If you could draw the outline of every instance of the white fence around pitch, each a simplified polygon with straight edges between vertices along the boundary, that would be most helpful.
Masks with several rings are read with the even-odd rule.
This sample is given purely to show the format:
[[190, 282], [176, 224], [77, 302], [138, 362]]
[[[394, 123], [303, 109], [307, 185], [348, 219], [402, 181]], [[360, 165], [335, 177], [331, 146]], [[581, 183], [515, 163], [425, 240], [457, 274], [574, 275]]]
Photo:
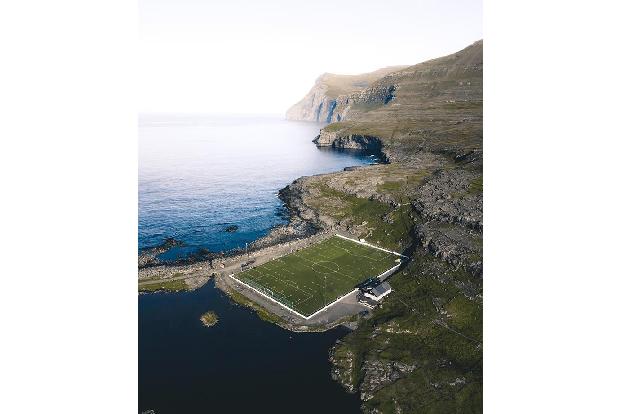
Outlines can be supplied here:
[[358, 290], [357, 288], [351, 291], [346, 294], [339, 297], [335, 300], [312, 314], [308, 316], [306, 316], [294, 310], [288, 306], [282, 303], [276, 299], [262, 292], [258, 289], [236, 278], [231, 273], [230, 277], [237, 282], [246, 287], [252, 290], [282, 307], [295, 314], [307, 320], [308, 320], [337, 303], [341, 300], [350, 295]]
[[[358, 287], [349, 292], [339, 297], [329, 304], [318, 310], [312, 314], [308, 316], [306, 316], [296, 311], [290, 307], [277, 300], [277, 299], [246, 283], [236, 278], [231, 273], [230, 277], [237, 282], [246, 287], [293, 313], [307, 320], [311, 319], [318, 314], [326, 310], [348, 296], [358, 291]], [[393, 273], [399, 268], [400, 264], [398, 264], [390, 269], [376, 277], [383, 281], [389, 276]]]
[[236, 278], [235, 278], [233, 274], [230, 274], [229, 277], [230, 277], [237, 282], [242, 285], [254, 291], [260, 295], [268, 299], [291, 312], [305, 319], [309, 319], [309, 318], [298, 312], [285, 305], [273, 298], [250, 285], [245, 283], [240, 280]]
[[380, 275], [376, 276], [379, 280], [383, 282], [384, 281], [391, 275], [400, 267], [401, 263], [400, 263], [395, 266], [389, 269]]
[[[304, 319], [308, 320], [332, 306], [353, 293], [358, 292], [358, 287], [349, 292], [339, 297], [332, 302], [308, 316], [306, 316], [296, 311], [290, 307], [284, 304], [275, 298], [248, 284], [234, 277], [234, 274], [230, 274], [229, 277], [244, 286], [252, 290], [260, 295]], [[399, 256], [407, 259], [408, 257], [399, 253], [392, 251], [364, 242], [335, 233], [334, 235], [341, 238], [366, 246]], [[401, 266], [401, 262], [376, 277], [382, 281], [386, 280], [391, 275]]]
[[380, 250], [389, 253], [405, 258], [409, 258], [408, 257], [399, 253], [379, 247], [371, 244], [365, 241], [365, 242], [341, 235], [337, 233], [335, 235], [338, 237], [366, 246]]

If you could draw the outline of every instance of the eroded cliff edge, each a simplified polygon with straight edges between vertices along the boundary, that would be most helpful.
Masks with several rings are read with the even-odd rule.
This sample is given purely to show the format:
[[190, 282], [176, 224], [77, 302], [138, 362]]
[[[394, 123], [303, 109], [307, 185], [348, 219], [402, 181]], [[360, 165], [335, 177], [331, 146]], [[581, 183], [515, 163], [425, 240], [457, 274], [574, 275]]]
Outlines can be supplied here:
[[379, 79], [391, 73], [402, 69], [407, 66], [393, 66], [380, 69], [374, 72], [356, 75], [342, 75], [325, 73], [318, 77], [314, 85], [304, 98], [290, 108], [286, 114], [286, 118], [290, 120], [325, 122], [342, 121], [346, 115], [345, 106], [357, 100], [371, 99], [369, 86]]
[[336, 173], [300, 178], [280, 192], [295, 219], [310, 223], [314, 228], [343, 230], [376, 244], [405, 252], [414, 258], [403, 270], [392, 277], [393, 293], [349, 334], [332, 349], [333, 377], [351, 392], [360, 392], [363, 412], [482, 412], [482, 336], [483, 174], [482, 109], [483, 41], [478, 41], [458, 53], [388, 73], [362, 89], [340, 95], [333, 101], [330, 118], [320, 119], [332, 123], [321, 130], [314, 143], [321, 146], [379, 151], [390, 162]]

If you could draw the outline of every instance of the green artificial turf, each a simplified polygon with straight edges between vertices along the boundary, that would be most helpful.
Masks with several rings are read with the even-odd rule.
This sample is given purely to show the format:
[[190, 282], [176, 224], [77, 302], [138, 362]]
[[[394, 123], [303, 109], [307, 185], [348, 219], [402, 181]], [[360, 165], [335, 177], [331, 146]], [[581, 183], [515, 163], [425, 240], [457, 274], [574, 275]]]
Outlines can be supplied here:
[[399, 256], [365, 245], [335, 236], [321, 242], [235, 275], [235, 278], [251, 286], [286, 306], [307, 317], [350, 292], [360, 283], [370, 278], [381, 274], [398, 264]]

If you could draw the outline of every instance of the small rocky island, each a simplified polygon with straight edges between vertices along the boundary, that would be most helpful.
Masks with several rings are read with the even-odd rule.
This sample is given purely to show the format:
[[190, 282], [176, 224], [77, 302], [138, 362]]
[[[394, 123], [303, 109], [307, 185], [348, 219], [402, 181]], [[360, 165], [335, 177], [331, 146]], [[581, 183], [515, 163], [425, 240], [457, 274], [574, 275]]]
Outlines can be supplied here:
[[239, 226], [235, 225], [230, 225], [225, 228], [225, 232], [232, 233], [236, 232], [239, 228]]
[[218, 317], [216, 313], [212, 311], [209, 311], [201, 315], [200, 319], [204, 326], [207, 327], [211, 327], [217, 324], [218, 322]]

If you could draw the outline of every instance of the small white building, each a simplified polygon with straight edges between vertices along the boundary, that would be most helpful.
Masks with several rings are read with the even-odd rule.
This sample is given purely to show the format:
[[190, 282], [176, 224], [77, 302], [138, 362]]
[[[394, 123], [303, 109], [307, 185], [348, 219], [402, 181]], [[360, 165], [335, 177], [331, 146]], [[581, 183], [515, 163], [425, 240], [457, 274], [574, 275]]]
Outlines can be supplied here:
[[384, 282], [378, 285], [364, 289], [363, 290], [363, 295], [368, 298], [374, 301], [379, 301], [388, 294], [392, 291], [391, 287], [388, 282]]

